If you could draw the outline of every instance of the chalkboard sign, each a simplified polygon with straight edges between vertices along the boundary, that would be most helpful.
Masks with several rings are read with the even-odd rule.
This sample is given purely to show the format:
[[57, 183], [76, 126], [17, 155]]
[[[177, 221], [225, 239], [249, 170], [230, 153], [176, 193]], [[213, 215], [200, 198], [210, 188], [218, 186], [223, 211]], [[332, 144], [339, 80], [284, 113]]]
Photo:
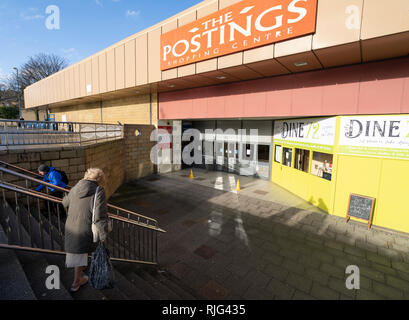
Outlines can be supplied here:
[[352, 217], [368, 221], [368, 230], [371, 225], [372, 216], [375, 200], [375, 198], [354, 194], [350, 194], [349, 200], [348, 209], [346, 220], [348, 222], [351, 216]]

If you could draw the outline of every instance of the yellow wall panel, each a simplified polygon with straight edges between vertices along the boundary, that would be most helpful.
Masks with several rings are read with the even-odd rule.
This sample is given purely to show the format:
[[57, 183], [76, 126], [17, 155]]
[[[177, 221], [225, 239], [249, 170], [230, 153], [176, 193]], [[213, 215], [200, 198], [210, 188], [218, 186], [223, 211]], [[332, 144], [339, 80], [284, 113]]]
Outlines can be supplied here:
[[196, 20], [197, 19], [197, 15], [196, 10], [193, 10], [183, 15], [178, 18], [178, 26], [180, 27], [187, 24], [192, 22]]
[[136, 53], [135, 49], [136, 43], [135, 39], [133, 39], [125, 44], [125, 67], [126, 65], [125, 72], [125, 87], [128, 87], [127, 88], [136, 86]]
[[119, 90], [125, 88], [125, 47], [126, 46], [122, 45], [115, 48], [115, 77], [116, 81], [115, 86], [116, 90]]
[[99, 61], [98, 56], [93, 56], [92, 59], [92, 94], [96, 94], [100, 93], [99, 84]]
[[[346, 217], [348, 203], [350, 194], [353, 193], [376, 198], [378, 194], [378, 187], [380, 180], [382, 159], [377, 158], [361, 157], [338, 155], [338, 171], [336, 179], [336, 190], [334, 206], [334, 214], [341, 217]], [[378, 215], [376, 208], [375, 209], [374, 215]]]
[[78, 64], [74, 66], [74, 97], [76, 98], [80, 96], [80, 81], [79, 70], [79, 66]]
[[219, 0], [219, 6], [220, 10], [232, 5], [242, 0]]
[[115, 71], [115, 50], [113, 47], [112, 49], [108, 49], [106, 53], [107, 61], [107, 92], [114, 91], [116, 87], [115, 82], [116, 78]]
[[160, 57], [160, 44], [161, 28], [152, 31], [148, 33], [148, 81], [152, 83], [155, 82], [161, 81]]
[[409, 20], [408, 16], [409, 8], [409, 0], [380, 1], [376, 0], [365, 0], [364, 2], [361, 38], [363, 40], [401, 32], [409, 31]]
[[81, 62], [79, 66], [80, 87], [80, 96], [82, 97], [86, 96], [86, 64], [85, 62]]
[[165, 23], [162, 27], [162, 34], [166, 33], [177, 28], [178, 28], [178, 20], [176, 19], [171, 21], [167, 23]]
[[219, 10], [219, 1], [217, 0], [213, 0], [215, 1], [209, 1], [209, 3], [207, 5], [197, 9], [197, 19], [200, 19], [215, 12]]
[[339, 0], [335, 1], [331, 0], [320, 0], [318, 3], [317, 15], [316, 32], [313, 36], [313, 49], [316, 49], [335, 46], [341, 44], [355, 42], [360, 40], [362, 10], [363, 4], [363, 0]]
[[136, 38], [136, 84], [139, 85], [147, 84], [148, 82], [148, 38], [147, 34], [146, 34]]
[[91, 95], [92, 93], [93, 88], [92, 87], [92, 61], [93, 60], [89, 59], [85, 62], [85, 73], [86, 77], [85, 79], [86, 95]]
[[107, 88], [107, 67], [106, 54], [105, 52], [98, 56], [99, 74], [99, 87], [100, 93], [104, 93], [108, 91]]
[[265, 60], [273, 59], [274, 57], [274, 44], [270, 44], [272, 45], [268, 45], [244, 51], [243, 56], [243, 63], [246, 64], [260, 61]]
[[381, 179], [379, 185], [376, 207], [377, 212], [374, 215], [373, 223], [377, 225], [396, 230], [405, 232], [409, 232], [409, 207], [406, 201], [408, 197], [409, 183], [409, 161], [386, 159], [382, 159]]

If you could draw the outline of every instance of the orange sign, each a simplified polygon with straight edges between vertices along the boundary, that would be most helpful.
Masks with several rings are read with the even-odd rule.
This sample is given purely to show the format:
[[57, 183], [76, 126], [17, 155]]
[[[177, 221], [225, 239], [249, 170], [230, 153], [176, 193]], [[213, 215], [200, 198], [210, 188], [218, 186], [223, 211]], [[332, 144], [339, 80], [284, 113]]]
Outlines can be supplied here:
[[301, 36], [315, 32], [317, 0], [243, 0], [231, 6], [179, 28], [166, 33], [161, 36], [161, 70], [169, 69], [256, 47]]

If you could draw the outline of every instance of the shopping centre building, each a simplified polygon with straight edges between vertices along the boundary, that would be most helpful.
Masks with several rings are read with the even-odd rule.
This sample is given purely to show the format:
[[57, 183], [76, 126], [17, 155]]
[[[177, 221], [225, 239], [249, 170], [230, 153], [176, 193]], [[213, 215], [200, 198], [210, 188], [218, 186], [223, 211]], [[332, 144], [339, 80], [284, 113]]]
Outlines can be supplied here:
[[[409, 207], [405, 201], [409, 187], [409, 0], [380, 1], [374, 0], [207, 0], [132, 36], [25, 89], [25, 107], [46, 110], [58, 121], [153, 124], [172, 133], [172, 165], [161, 167], [161, 171], [182, 169], [177, 162], [187, 141], [182, 141], [182, 135], [189, 127], [201, 131], [204, 165], [196, 164], [211, 170], [223, 170], [270, 180], [333, 215], [345, 217], [351, 193], [375, 198], [372, 225], [409, 233]], [[249, 136], [250, 129], [257, 129], [257, 138], [254, 142]], [[205, 134], [210, 129], [222, 132], [214, 134]]]

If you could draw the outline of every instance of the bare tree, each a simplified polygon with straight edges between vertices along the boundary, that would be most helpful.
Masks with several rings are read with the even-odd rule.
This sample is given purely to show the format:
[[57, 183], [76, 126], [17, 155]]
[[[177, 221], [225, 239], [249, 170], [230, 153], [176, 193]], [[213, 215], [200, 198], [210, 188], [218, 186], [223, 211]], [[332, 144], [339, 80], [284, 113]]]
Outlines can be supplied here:
[[[54, 54], [50, 54], [40, 53], [40, 54], [30, 57], [28, 61], [22, 65], [19, 69], [19, 78], [20, 86], [23, 90], [28, 86], [57, 72], [67, 67], [69, 62], [64, 58]], [[14, 73], [11, 80], [13, 86], [17, 86], [16, 75]]]
[[9, 91], [18, 92], [19, 87], [22, 99], [22, 105], [24, 105], [23, 96], [24, 89], [38, 81], [47, 77], [67, 67], [69, 62], [64, 58], [53, 54], [49, 54], [41, 53], [34, 56], [29, 57], [28, 61], [22, 65], [19, 69], [19, 76], [17, 80], [17, 74], [13, 73], [8, 80], [6, 85], [7, 85]]

